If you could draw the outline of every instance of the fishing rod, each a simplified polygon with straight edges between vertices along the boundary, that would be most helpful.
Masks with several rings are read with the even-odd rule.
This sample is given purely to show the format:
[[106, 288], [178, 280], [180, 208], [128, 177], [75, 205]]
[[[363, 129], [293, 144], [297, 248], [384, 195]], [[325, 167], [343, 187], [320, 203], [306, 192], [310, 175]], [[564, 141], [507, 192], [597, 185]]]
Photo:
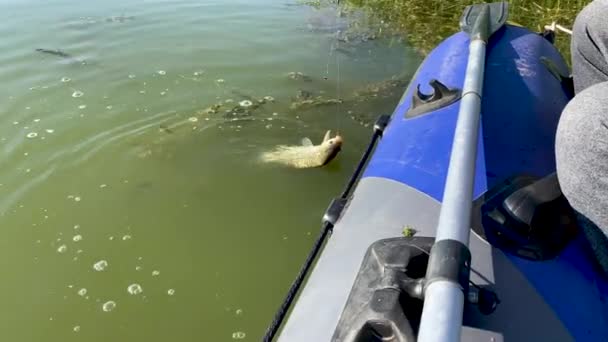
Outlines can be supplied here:
[[466, 7], [461, 18], [460, 29], [470, 36], [469, 54], [460, 106], [455, 130], [443, 199], [434, 243], [431, 249], [424, 288], [424, 301], [418, 337], [418, 342], [453, 341], [460, 341], [465, 295], [468, 295], [468, 290], [471, 256], [468, 246], [469, 242], [474, 180], [485, 63], [486, 49], [490, 36], [505, 24], [508, 14], [508, 2], [495, 2], [497, 3], [471, 5]]

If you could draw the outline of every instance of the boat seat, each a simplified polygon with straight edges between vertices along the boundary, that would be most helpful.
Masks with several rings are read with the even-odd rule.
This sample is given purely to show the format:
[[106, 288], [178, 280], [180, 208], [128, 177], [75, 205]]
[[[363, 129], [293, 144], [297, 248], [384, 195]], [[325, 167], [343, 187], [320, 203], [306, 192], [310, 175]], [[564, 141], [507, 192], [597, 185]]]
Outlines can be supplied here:
[[556, 174], [552, 173], [542, 178], [527, 176], [516, 176], [506, 180], [492, 189], [481, 199], [480, 208], [481, 219], [480, 224], [474, 223], [473, 229], [495, 246], [507, 252], [529, 260], [545, 260], [555, 258], [576, 235], [577, 229], [576, 219], [573, 210], [562, 193]]
[[537, 181], [514, 192], [505, 199], [503, 206], [511, 216], [528, 225], [532, 225], [534, 217], [542, 212], [538, 211], [542, 205], [551, 203], [559, 199], [562, 194], [556, 173], [553, 173]]

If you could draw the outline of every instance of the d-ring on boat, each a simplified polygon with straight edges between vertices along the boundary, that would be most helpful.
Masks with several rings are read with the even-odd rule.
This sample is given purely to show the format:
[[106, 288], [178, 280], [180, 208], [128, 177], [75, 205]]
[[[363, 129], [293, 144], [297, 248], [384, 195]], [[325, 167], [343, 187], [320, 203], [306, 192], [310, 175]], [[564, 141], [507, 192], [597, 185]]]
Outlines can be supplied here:
[[468, 6], [462, 13], [460, 31], [440, 43], [421, 64], [392, 116], [381, 116], [375, 125], [373, 139], [345, 192], [328, 207], [319, 238], [264, 340], [270, 340], [279, 332], [278, 341], [608, 341], [608, 283], [577, 227], [573, 211], [560, 191], [555, 172], [554, 138], [561, 111], [573, 95], [567, 64], [547, 37], [507, 22], [508, 5], [503, 2]]

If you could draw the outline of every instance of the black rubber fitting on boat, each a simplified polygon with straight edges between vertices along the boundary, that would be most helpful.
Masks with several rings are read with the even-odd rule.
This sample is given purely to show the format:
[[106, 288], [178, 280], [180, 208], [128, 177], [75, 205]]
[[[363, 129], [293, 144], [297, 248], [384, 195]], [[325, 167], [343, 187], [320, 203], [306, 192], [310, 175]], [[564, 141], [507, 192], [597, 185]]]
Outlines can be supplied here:
[[379, 116], [374, 125], [374, 131], [378, 133], [381, 136], [390, 121], [391, 116], [384, 114], [384, 115]]
[[330, 224], [334, 226], [340, 217], [348, 201], [346, 198], [334, 198], [324, 214], [322, 221], [323, 224]]
[[456, 240], [440, 240], [434, 244], [431, 250], [426, 275], [425, 290], [432, 283], [436, 281], [450, 281], [459, 284], [464, 293], [468, 293], [471, 255], [467, 246]]

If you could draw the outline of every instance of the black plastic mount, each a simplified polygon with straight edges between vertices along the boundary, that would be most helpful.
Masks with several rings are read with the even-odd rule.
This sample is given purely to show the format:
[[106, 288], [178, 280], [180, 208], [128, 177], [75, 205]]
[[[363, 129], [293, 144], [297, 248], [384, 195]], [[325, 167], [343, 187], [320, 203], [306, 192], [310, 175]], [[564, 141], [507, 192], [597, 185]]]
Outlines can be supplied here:
[[468, 289], [470, 269], [471, 254], [467, 246], [456, 240], [440, 240], [433, 245], [426, 275], [425, 289], [431, 284], [436, 281], [450, 281], [459, 284], [464, 293], [468, 293]]
[[[495, 310], [499, 302], [497, 295], [489, 288], [476, 286], [468, 291], [470, 254], [466, 246], [456, 241], [450, 240], [435, 241], [433, 237], [400, 237], [379, 240], [371, 244], [364, 258], [331, 341], [349, 342], [378, 341], [405, 342], [416, 341], [423, 307], [424, 290], [425, 286], [439, 279], [450, 279], [461, 285], [469, 303], [476, 305], [482, 314], [490, 314]], [[436, 257], [429, 257], [433, 252]]]
[[328, 207], [326, 211], [323, 216], [322, 221], [323, 225], [324, 224], [330, 223], [333, 227], [340, 217], [348, 201], [348, 198], [334, 198]]
[[433, 92], [430, 94], [423, 94], [420, 90], [420, 84], [417, 85], [416, 91], [412, 97], [411, 106], [405, 114], [405, 118], [411, 118], [439, 109], [455, 102], [461, 98], [461, 93], [460, 89], [451, 89], [436, 79], [429, 80], [429, 85], [433, 88]]
[[423, 295], [422, 290], [428, 259], [428, 254], [434, 241], [431, 237], [400, 237], [376, 241], [369, 248], [365, 256], [331, 341], [349, 342], [376, 341], [392, 341], [396, 342], [415, 341], [423, 305], [422, 299]]
[[577, 229], [575, 213], [562, 193], [555, 172], [542, 178], [525, 175], [510, 177], [489, 190], [485, 195], [474, 202], [472, 221], [472, 227], [475, 232], [494, 246], [508, 253], [525, 259], [540, 261], [555, 258], [576, 235]]
[[376, 121], [373, 127], [375, 133], [376, 132], [381, 136], [389, 123], [392, 116], [388, 115], [384, 114], [385, 115], [380, 115]]

